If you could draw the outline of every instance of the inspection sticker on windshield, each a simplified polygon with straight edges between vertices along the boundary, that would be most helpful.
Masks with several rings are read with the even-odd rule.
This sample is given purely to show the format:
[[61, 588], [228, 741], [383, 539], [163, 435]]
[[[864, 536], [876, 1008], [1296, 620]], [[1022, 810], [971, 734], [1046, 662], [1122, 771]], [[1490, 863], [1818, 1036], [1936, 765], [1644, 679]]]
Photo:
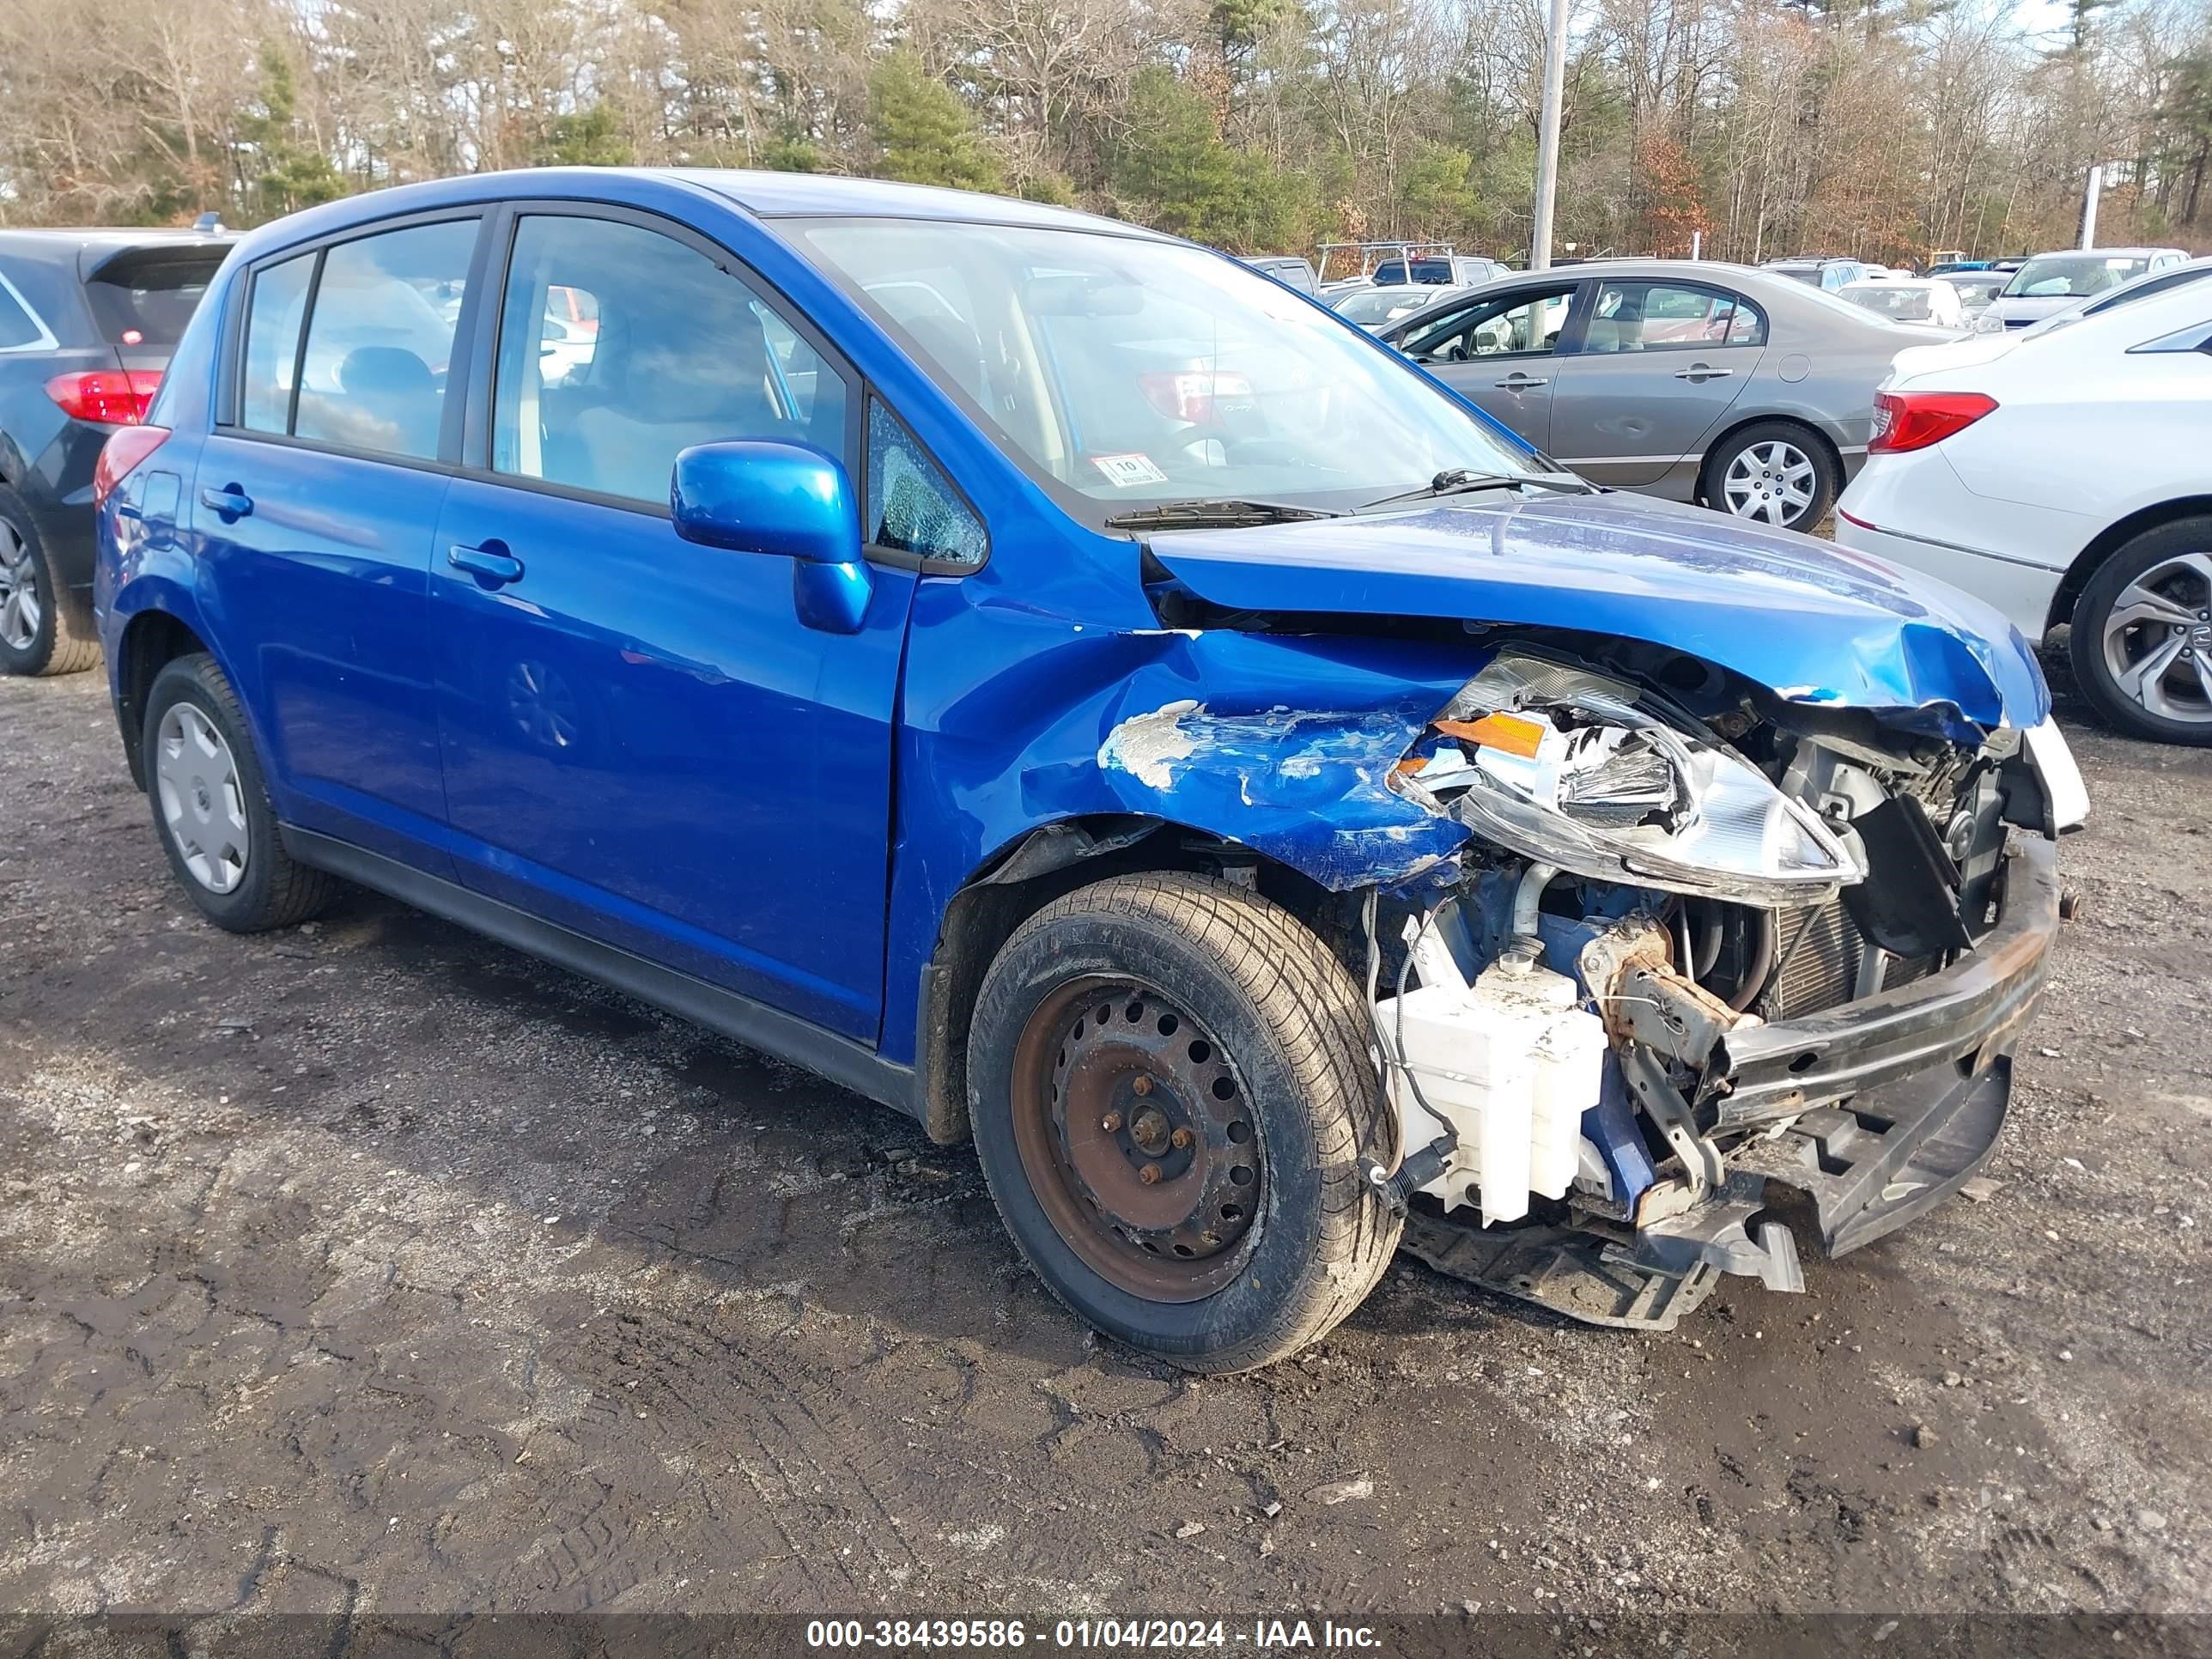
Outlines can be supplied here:
[[1091, 457], [1091, 462], [1115, 487], [1126, 489], [1140, 485], [1167, 483], [1167, 476], [1143, 453], [1123, 453]]

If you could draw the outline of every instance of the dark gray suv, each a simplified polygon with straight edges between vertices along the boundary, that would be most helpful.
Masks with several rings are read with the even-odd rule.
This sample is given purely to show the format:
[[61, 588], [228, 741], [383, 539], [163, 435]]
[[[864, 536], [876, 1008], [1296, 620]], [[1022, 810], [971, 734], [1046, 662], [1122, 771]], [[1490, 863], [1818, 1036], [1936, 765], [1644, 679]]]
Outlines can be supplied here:
[[67, 229], [0, 231], [0, 673], [33, 675], [82, 671], [100, 656], [90, 611], [94, 470], [106, 440], [119, 426], [140, 422], [185, 325], [230, 247], [228, 236], [195, 231]]

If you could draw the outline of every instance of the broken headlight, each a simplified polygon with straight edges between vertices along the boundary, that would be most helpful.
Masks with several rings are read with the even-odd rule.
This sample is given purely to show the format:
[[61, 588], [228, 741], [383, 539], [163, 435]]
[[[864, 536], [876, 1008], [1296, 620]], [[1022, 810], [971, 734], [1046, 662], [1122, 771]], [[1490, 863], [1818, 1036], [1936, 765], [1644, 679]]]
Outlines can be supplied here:
[[1601, 675], [1506, 652], [1457, 694], [1396, 775], [1402, 788], [1419, 793], [1505, 850], [1587, 877], [1770, 905], [1817, 903], [1864, 876], [1863, 866], [1818, 817], [1732, 750], [1661, 722], [1636, 706], [1636, 687]]

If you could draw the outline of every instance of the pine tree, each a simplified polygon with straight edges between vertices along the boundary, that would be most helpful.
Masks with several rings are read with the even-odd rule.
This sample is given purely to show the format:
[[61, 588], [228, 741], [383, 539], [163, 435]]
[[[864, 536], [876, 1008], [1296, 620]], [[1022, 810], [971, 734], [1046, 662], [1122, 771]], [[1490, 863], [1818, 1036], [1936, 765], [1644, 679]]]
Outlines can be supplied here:
[[884, 178], [988, 192], [1003, 189], [1003, 173], [981, 137], [968, 106], [951, 88], [928, 76], [916, 56], [902, 50], [890, 54], [878, 64], [870, 77], [870, 119], [879, 153], [875, 170]]

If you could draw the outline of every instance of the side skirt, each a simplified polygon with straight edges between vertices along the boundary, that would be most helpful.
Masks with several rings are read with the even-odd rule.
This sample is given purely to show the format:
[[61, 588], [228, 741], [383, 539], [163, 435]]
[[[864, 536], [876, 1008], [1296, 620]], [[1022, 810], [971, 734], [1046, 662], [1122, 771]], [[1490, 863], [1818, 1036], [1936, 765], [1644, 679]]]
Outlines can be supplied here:
[[318, 833], [283, 824], [280, 837], [290, 856], [635, 997], [750, 1048], [806, 1068], [877, 1103], [919, 1118], [921, 1114], [915, 1068], [885, 1060], [871, 1048], [749, 998], [647, 960], [380, 854]]

